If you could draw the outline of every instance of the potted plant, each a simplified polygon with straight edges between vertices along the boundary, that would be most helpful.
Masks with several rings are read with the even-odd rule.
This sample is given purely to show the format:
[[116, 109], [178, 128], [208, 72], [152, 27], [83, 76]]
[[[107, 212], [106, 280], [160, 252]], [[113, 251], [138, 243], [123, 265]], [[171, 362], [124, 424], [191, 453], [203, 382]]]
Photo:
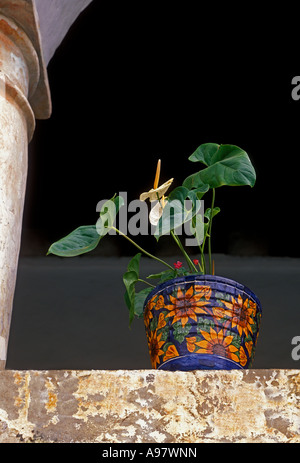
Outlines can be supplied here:
[[[150, 201], [151, 205], [149, 220], [154, 230], [156, 240], [167, 234], [172, 236], [183, 255], [186, 265], [179, 261], [171, 264], [145, 250], [129, 236], [115, 226], [116, 217], [124, 203], [123, 197], [115, 195], [112, 199], [101, 204], [99, 218], [95, 225], [79, 227], [67, 236], [51, 245], [48, 252], [59, 256], [70, 257], [79, 255], [93, 250], [108, 233], [113, 232], [118, 234], [131, 242], [139, 251], [130, 261], [123, 277], [125, 288], [125, 302], [128, 307], [130, 325], [135, 317], [143, 317], [144, 320], [152, 367], [169, 370], [222, 369], [250, 368], [253, 360], [259, 329], [262, 311], [260, 301], [253, 292], [242, 284], [222, 276], [215, 275], [211, 249], [212, 229], [213, 218], [221, 211], [215, 204], [215, 191], [222, 186], [254, 186], [256, 179], [255, 170], [246, 152], [235, 145], [220, 145], [212, 143], [207, 143], [199, 146], [189, 158], [197, 167], [197, 171], [185, 179], [182, 184], [166, 195], [174, 179], [159, 185], [161, 163], [158, 161], [153, 188], [139, 196], [141, 201]], [[196, 259], [190, 257], [176, 230], [185, 225], [196, 241], [199, 248], [199, 254]], [[158, 273], [149, 275], [146, 279], [141, 279], [139, 269], [141, 254], [156, 260], [161, 268]], [[202, 198], [210, 192], [211, 206], [204, 211]], [[137, 284], [146, 286], [137, 291]]]

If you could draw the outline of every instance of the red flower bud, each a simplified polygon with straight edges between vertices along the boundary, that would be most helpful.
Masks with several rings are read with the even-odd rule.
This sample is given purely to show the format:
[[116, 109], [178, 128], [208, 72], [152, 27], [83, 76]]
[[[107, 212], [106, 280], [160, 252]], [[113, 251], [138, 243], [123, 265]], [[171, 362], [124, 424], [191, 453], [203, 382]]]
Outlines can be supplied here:
[[199, 260], [198, 259], [194, 259], [193, 262], [196, 266], [197, 265], [199, 264]]

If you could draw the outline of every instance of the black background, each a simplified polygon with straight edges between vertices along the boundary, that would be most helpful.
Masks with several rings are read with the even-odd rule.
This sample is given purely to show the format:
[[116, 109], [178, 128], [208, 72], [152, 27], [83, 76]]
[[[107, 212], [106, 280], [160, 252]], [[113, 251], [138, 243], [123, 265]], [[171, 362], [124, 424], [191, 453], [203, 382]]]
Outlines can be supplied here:
[[[34, 138], [30, 145], [28, 183], [21, 254], [44, 255], [51, 243], [80, 225], [96, 223], [96, 205], [100, 199], [110, 198], [116, 192], [127, 191], [129, 201], [152, 187], [157, 159], [162, 158], [162, 181], [175, 177], [174, 187], [181, 184], [185, 177], [194, 172], [195, 166], [186, 159], [203, 142], [236, 144], [248, 153], [256, 169], [257, 181], [255, 187], [221, 188], [216, 191], [216, 204], [223, 211], [214, 222], [213, 251], [231, 254], [283, 256], [299, 256], [297, 211], [299, 172], [299, 123], [300, 101], [294, 101], [291, 96], [293, 78], [300, 71], [270, 37], [266, 36], [264, 42], [254, 41], [260, 28], [257, 24], [251, 36], [245, 29], [227, 21], [215, 23], [195, 15], [193, 11], [163, 10], [154, 6], [141, 10], [128, 6], [109, 6], [95, 0], [80, 16], [57, 51], [48, 68], [54, 114], [46, 121], [38, 121]], [[118, 255], [131, 254], [133, 250], [126, 243], [110, 238], [113, 245], [107, 251]], [[152, 237], [142, 238], [138, 241], [154, 251], [156, 245]]]

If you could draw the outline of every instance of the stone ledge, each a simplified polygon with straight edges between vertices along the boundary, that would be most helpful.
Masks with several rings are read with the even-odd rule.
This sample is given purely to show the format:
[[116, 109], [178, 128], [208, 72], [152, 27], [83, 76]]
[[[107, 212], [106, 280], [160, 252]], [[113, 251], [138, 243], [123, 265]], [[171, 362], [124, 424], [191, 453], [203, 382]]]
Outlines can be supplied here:
[[300, 442], [300, 370], [272, 370], [168, 372], [153, 370], [103, 370], [81, 371], [68, 370], [46, 371], [21, 371], [7, 370], [0, 372], [0, 443], [73, 443], [179, 443], [268, 442], [272, 443], [287, 442]]

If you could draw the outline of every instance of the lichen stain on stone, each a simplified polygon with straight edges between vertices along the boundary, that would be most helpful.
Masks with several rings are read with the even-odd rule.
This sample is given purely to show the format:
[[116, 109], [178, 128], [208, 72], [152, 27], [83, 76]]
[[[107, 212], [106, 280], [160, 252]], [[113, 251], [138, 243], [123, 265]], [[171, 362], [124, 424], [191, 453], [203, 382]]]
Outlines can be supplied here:
[[287, 376], [288, 386], [292, 393], [295, 394], [296, 399], [300, 404], [300, 373], [298, 370], [297, 372], [293, 371], [289, 374], [287, 374]]
[[48, 394], [49, 399], [48, 400], [47, 404], [45, 406], [48, 412], [55, 412], [57, 403], [57, 396], [56, 394], [49, 391]]
[[17, 386], [18, 385], [23, 381], [23, 377], [21, 376], [20, 372], [16, 371], [14, 374], [14, 382]]
[[54, 413], [56, 412], [57, 402], [58, 401], [57, 394], [54, 392], [55, 388], [55, 387], [50, 377], [48, 377], [45, 384], [48, 394], [48, 400], [45, 405], [45, 407], [47, 411], [47, 413]]
[[35, 425], [28, 421], [28, 412], [31, 400], [30, 389], [29, 387], [31, 378], [30, 372], [15, 372], [13, 376], [14, 380], [14, 384], [18, 386], [17, 390], [18, 396], [14, 398], [14, 404], [17, 409], [18, 413], [17, 412], [18, 417], [15, 419], [10, 419], [7, 413], [6, 414], [2, 414], [1, 419], [5, 424], [8, 430], [10, 436], [15, 436], [16, 441], [25, 441], [32, 438]]
[[23, 377], [19, 372], [16, 372], [15, 377], [14, 375], [15, 383], [19, 386], [18, 389], [18, 397], [15, 398], [15, 405], [20, 408], [19, 413], [19, 418], [23, 418], [26, 419], [28, 414], [28, 411], [30, 403], [30, 391], [29, 387], [30, 381], [30, 373], [28, 372], [27, 371]]

